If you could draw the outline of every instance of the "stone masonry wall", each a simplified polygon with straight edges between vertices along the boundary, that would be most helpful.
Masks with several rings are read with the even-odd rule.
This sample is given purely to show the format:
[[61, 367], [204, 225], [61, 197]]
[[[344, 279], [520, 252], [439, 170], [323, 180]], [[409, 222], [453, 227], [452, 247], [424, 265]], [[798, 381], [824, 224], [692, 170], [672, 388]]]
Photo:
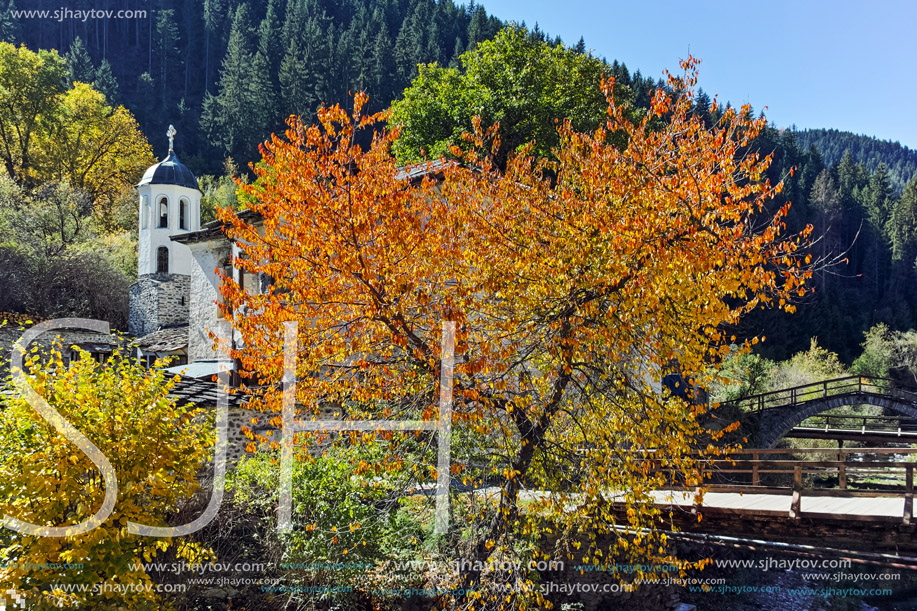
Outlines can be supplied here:
[[130, 290], [129, 333], [137, 337], [142, 337], [163, 327], [187, 324], [189, 320], [191, 279], [188, 275], [172, 274], [149, 274], [140, 277]]
[[189, 339], [189, 362], [215, 360], [219, 357], [214, 349], [210, 332], [215, 331], [221, 318], [217, 304], [221, 298], [219, 292], [221, 281], [214, 270], [221, 267], [230, 254], [230, 249], [226, 240], [214, 240], [214, 241], [192, 244], [191, 249], [195, 262], [190, 280], [190, 289], [191, 301]]

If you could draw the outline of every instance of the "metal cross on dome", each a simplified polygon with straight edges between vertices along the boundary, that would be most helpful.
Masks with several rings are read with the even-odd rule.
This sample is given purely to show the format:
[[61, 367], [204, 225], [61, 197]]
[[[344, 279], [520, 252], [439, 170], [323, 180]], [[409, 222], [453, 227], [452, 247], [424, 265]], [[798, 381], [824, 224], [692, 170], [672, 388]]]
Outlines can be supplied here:
[[173, 152], [173, 140], [176, 133], [177, 133], [173, 125], [170, 124], [169, 129], [168, 127], [167, 135], [169, 139], [169, 152]]

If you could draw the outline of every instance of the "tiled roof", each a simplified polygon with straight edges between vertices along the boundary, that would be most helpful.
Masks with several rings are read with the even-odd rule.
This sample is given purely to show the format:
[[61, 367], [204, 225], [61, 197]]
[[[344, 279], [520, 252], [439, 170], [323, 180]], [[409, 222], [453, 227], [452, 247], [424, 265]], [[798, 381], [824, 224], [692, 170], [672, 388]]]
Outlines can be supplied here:
[[133, 344], [146, 352], [154, 352], [158, 353], [167, 352], [173, 352], [186, 349], [189, 341], [189, 329], [188, 325], [183, 325], [177, 327], [165, 328], [148, 334], [134, 341]]
[[[218, 399], [218, 383], [209, 379], [198, 379], [181, 376], [180, 380], [169, 396], [174, 397], [179, 405], [192, 404], [200, 406], [216, 406]], [[229, 406], [238, 407], [244, 403], [247, 396], [242, 392], [228, 395]]]

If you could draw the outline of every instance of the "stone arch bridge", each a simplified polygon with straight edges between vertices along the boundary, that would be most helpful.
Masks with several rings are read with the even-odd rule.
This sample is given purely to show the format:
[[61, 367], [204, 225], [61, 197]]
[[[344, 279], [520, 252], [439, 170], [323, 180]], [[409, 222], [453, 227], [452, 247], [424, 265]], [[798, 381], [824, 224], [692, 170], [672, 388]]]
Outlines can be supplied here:
[[756, 431], [749, 437], [750, 447], [771, 448], [780, 439], [805, 420], [828, 410], [847, 405], [873, 405], [882, 407], [904, 416], [917, 419], [917, 389], [901, 388], [891, 379], [859, 376], [849, 376], [756, 395], [730, 403], [753, 413]]

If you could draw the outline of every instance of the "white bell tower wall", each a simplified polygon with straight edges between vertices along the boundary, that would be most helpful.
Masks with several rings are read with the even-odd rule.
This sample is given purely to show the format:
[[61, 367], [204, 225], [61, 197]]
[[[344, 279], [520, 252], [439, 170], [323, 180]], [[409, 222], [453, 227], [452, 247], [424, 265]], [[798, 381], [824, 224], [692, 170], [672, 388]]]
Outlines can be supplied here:
[[200, 217], [201, 193], [197, 190], [177, 185], [163, 184], [145, 184], [137, 187], [139, 204], [138, 276], [161, 273], [176, 274], [191, 276], [193, 258], [190, 250], [186, 245], [169, 240], [171, 236], [200, 230]]

